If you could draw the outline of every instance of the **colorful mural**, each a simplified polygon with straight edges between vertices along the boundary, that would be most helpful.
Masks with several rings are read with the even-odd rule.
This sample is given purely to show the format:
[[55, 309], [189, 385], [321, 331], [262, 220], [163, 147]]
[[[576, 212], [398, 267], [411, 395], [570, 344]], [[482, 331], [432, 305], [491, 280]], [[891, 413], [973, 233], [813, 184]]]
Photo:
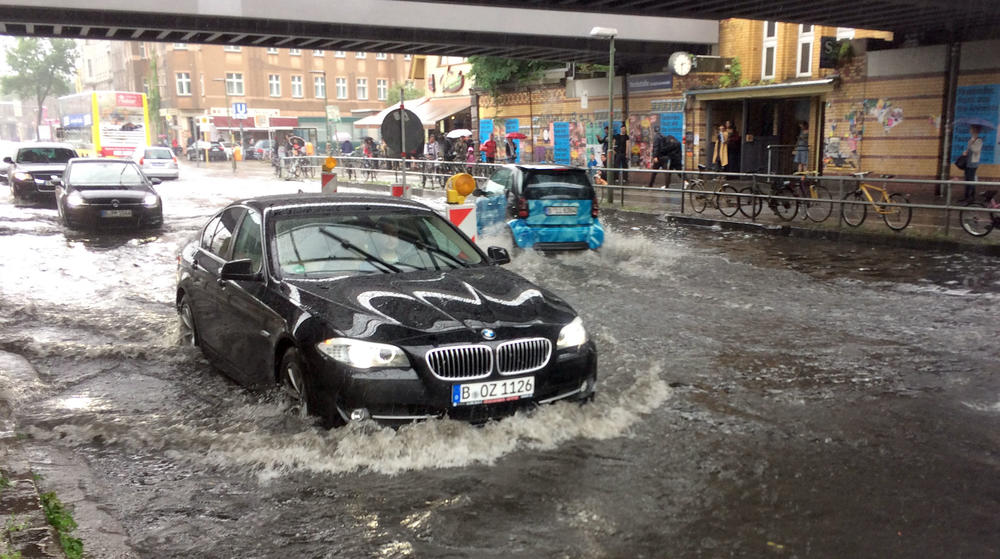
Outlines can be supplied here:
[[[868, 113], [865, 107], [867, 100], [863, 102], [854, 104], [848, 112], [844, 114], [843, 120], [831, 119], [829, 136], [824, 144], [823, 162], [825, 167], [832, 171], [855, 171], [860, 169], [861, 152], [860, 148], [864, 130], [865, 117]], [[828, 114], [832, 114], [829, 101], [827, 105]]]

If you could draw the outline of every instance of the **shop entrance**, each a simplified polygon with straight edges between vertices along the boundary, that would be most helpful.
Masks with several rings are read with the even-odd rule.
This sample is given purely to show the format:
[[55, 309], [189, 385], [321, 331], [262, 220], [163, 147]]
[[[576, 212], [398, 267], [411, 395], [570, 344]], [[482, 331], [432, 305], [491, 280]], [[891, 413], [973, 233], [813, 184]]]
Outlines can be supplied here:
[[[791, 174], [795, 169], [793, 162], [793, 151], [799, 128], [797, 123], [804, 121], [810, 124], [810, 130], [815, 126], [815, 121], [811, 116], [811, 108], [814, 101], [818, 102], [819, 97], [799, 97], [795, 98], [749, 98], [737, 100], [711, 101], [707, 103], [707, 131], [706, 160], [712, 164], [719, 138], [719, 125], [731, 123], [727, 147], [729, 158], [728, 170], [749, 173]], [[810, 145], [810, 153], [816, 153], [816, 146]]]

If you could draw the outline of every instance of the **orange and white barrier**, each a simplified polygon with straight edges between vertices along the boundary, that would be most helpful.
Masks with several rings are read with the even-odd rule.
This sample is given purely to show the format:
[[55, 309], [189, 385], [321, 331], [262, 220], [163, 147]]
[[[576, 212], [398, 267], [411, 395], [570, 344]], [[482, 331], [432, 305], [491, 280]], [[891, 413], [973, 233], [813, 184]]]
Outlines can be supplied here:
[[404, 185], [402, 184], [392, 184], [391, 187], [391, 192], [392, 196], [397, 197], [407, 198], [407, 199], [411, 197], [410, 192], [411, 189], [409, 184]]
[[465, 204], [448, 204], [446, 208], [448, 220], [455, 225], [472, 240], [476, 241], [477, 228], [476, 205], [473, 203]]

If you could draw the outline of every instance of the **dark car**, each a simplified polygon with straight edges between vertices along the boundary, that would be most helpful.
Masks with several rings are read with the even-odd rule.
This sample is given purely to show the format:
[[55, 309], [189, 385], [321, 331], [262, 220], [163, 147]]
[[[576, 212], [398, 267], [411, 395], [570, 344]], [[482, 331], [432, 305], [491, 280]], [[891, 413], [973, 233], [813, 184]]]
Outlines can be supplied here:
[[481, 235], [505, 223], [516, 247], [559, 251], [597, 249], [604, 243], [604, 229], [598, 218], [599, 210], [596, 192], [585, 170], [581, 168], [557, 165], [505, 165], [498, 168], [480, 190], [476, 192], [477, 227]]
[[273, 143], [271, 140], [259, 140], [252, 145], [247, 151], [247, 158], [252, 159], [263, 160], [269, 158]]
[[188, 150], [187, 156], [190, 161], [205, 161], [207, 149], [208, 155], [208, 161], [225, 161], [229, 159], [226, 149], [222, 142], [214, 141], [210, 142], [206, 141], [196, 141]]
[[5, 157], [3, 161], [8, 164], [7, 175], [13, 197], [18, 201], [32, 200], [36, 201], [51, 202], [56, 186], [56, 181], [61, 178], [68, 161], [78, 156], [77, 152], [69, 145], [54, 143], [34, 143], [20, 146], [13, 157]]
[[69, 161], [62, 179], [57, 181], [56, 198], [60, 219], [68, 228], [95, 228], [100, 226], [117, 227], [157, 227], [163, 223], [162, 201], [152, 186], [160, 183], [160, 179], [146, 177], [135, 162], [127, 159], [87, 158], [77, 158]]
[[213, 363], [241, 383], [258, 386], [281, 385], [298, 414], [317, 414], [326, 426], [369, 418], [388, 425], [441, 416], [477, 421], [508, 415], [522, 408], [562, 400], [587, 401], [594, 395], [597, 353], [575, 311], [558, 296], [499, 266], [510, 261], [506, 249], [491, 246], [486, 255], [457, 228], [421, 203], [373, 195], [304, 194], [260, 198], [233, 203], [211, 219], [197, 238], [180, 251], [176, 300], [183, 342], [199, 345]]

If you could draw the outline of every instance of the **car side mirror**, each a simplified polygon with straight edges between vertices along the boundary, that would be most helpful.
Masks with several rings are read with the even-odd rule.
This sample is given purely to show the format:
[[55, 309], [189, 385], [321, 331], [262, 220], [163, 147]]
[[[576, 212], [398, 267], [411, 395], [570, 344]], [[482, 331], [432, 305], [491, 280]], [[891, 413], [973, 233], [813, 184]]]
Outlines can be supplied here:
[[12, 164], [14, 163], [11, 157], [8, 156], [3, 158], [3, 162], [10, 164]]
[[156, 185], [158, 185], [162, 183], [162, 179], [155, 177], [151, 178], [150, 179], [151, 184]]
[[225, 262], [220, 269], [220, 278], [224, 280], [247, 281], [253, 281], [259, 278], [258, 274], [254, 270], [253, 262], [249, 259], [239, 259]]
[[64, 184], [61, 178], [53, 178], [52, 180], [51, 178], [51, 183], [56, 186], [61, 186]]
[[510, 263], [511, 259], [506, 248], [495, 246], [490, 246], [487, 250], [488, 255], [495, 265], [502, 265]]
[[472, 193], [473, 196], [481, 197], [487, 195], [487, 192], [477, 187], [476, 187]]

